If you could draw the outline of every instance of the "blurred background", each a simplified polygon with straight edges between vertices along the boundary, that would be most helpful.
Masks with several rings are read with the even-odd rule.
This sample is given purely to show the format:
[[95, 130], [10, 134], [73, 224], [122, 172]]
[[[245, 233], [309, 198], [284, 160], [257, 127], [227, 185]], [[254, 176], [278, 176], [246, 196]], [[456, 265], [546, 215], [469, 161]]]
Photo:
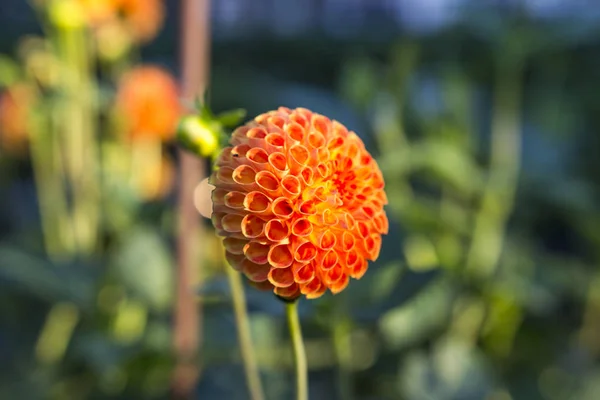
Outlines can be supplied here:
[[[343, 293], [299, 304], [310, 366], [311, 399], [504, 400], [600, 399], [600, 173], [600, 96], [600, 8], [588, 0], [218, 0], [201, 14], [184, 13], [180, 1], [144, 0], [1, 0], [0, 17], [0, 399], [165, 399], [180, 384], [187, 398], [248, 399], [229, 286], [219, 244], [208, 223], [196, 213], [190, 218], [201, 225], [195, 236], [177, 235], [182, 162], [173, 139], [179, 117], [191, 109], [182, 96], [182, 14], [196, 20], [197, 48], [209, 45], [209, 56], [200, 53], [198, 68], [208, 71], [208, 104], [215, 112], [244, 107], [250, 117], [279, 106], [305, 107], [340, 121], [361, 136], [385, 173], [391, 231], [384, 239], [382, 255], [361, 281], [353, 281]], [[271, 294], [246, 289], [252, 335], [267, 399], [291, 399], [294, 386], [291, 353], [282, 306]], [[178, 284], [177, 248], [200, 250], [191, 275]], [[185, 332], [192, 336], [188, 361], [174, 350]], [[194, 286], [193, 307], [181, 310], [180, 289]], [[195, 186], [209, 169], [208, 161], [192, 167]]]

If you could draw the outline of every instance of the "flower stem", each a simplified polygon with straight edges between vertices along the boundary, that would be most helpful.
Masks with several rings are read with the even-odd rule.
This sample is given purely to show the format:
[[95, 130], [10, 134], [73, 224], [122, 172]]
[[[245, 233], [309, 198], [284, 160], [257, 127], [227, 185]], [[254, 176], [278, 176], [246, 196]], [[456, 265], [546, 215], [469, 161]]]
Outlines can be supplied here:
[[286, 303], [286, 311], [291, 340], [293, 345], [293, 351], [296, 373], [296, 400], [308, 400], [308, 375], [306, 355], [297, 308], [298, 301], [294, 301]]
[[249, 392], [252, 400], [264, 400], [265, 397], [263, 391], [258, 367], [253, 347], [247, 310], [242, 279], [240, 273], [228, 266], [225, 267], [227, 273], [231, 290], [239, 343]]

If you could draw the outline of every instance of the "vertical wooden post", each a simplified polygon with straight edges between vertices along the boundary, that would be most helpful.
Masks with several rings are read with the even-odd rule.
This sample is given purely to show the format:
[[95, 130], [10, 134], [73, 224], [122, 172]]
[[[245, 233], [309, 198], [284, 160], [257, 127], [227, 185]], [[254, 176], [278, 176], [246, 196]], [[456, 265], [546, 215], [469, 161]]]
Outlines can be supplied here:
[[[192, 397], [200, 372], [199, 358], [201, 339], [201, 310], [195, 294], [193, 285], [198, 283], [197, 274], [201, 261], [199, 248], [201, 244], [202, 233], [199, 216], [193, 202], [193, 193], [196, 186], [205, 175], [203, 160], [180, 150], [180, 167], [178, 201], [177, 262], [177, 292], [174, 325], [174, 345], [177, 364], [174, 372], [172, 389], [173, 397], [177, 399], [188, 399]], [[209, 25], [210, 17], [209, 0], [181, 0], [181, 26], [180, 59], [182, 71], [182, 93], [184, 102], [192, 103], [197, 96], [202, 97], [207, 84], [209, 65], [210, 29]]]

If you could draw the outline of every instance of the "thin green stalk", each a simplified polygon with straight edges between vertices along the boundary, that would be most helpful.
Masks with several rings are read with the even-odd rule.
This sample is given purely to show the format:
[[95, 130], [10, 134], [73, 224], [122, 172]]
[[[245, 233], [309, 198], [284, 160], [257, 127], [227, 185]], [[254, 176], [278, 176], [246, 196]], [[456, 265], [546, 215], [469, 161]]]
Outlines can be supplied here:
[[46, 252], [50, 258], [57, 259], [69, 251], [71, 244], [67, 203], [63, 189], [63, 177], [59, 153], [59, 147], [52, 129], [48, 129], [49, 124], [44, 114], [40, 112], [40, 117], [33, 119], [29, 126], [30, 149], [39, 208], [44, 245]]
[[286, 313], [292, 342], [296, 373], [296, 400], [308, 400], [308, 372], [306, 355], [297, 308], [298, 301], [294, 301], [286, 303]]
[[512, 62], [499, 61], [492, 118], [491, 139], [490, 169], [488, 179], [483, 193], [481, 206], [476, 215], [473, 237], [466, 261], [466, 271], [479, 278], [486, 278], [494, 273], [501, 254], [506, 224], [512, 210], [519, 177], [521, 152], [521, 99], [522, 65], [517, 59]]
[[96, 181], [98, 152], [95, 134], [95, 108], [93, 102], [92, 89], [93, 85], [92, 81], [89, 48], [87, 41], [88, 37], [83, 29], [61, 27], [57, 33], [58, 42], [64, 64], [62, 85], [65, 95], [62, 107], [61, 130], [64, 146], [67, 174], [73, 195], [71, 219], [78, 252], [89, 253], [95, 249], [97, 242], [98, 209], [99, 205], [98, 197], [99, 193]]
[[352, 385], [352, 377], [351, 368], [352, 358], [351, 335], [351, 322], [347, 316], [338, 315], [335, 320], [333, 328], [333, 338], [336, 356], [336, 360], [338, 365], [338, 391], [340, 399], [348, 400], [352, 400], [354, 396]]
[[233, 306], [235, 315], [238, 337], [248, 388], [252, 400], [262, 400], [265, 398], [262, 386], [257, 362], [252, 342], [250, 327], [245, 298], [243, 283], [240, 273], [226, 265], [226, 269], [232, 294]]

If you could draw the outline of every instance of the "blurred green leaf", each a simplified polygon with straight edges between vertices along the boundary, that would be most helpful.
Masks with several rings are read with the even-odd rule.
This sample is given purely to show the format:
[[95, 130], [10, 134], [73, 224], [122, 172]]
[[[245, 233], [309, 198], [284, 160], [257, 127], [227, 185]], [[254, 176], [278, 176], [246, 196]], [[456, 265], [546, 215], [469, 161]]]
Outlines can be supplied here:
[[140, 226], [126, 233], [116, 252], [113, 267], [116, 275], [129, 290], [156, 311], [166, 311], [172, 302], [173, 294], [173, 267], [171, 257], [163, 239], [149, 227]]
[[79, 305], [88, 305], [92, 303], [94, 282], [96, 277], [90, 268], [85, 268], [81, 265], [56, 265], [27, 253], [20, 249], [4, 245], [0, 247], [0, 285], [5, 282], [22, 291], [29, 292], [32, 296], [43, 299], [49, 302], [66, 301], [72, 301]]
[[223, 126], [229, 128], [234, 127], [240, 124], [247, 114], [246, 109], [239, 109], [229, 110], [216, 115], [215, 119]]
[[0, 88], [12, 85], [18, 80], [21, 75], [19, 65], [12, 59], [6, 55], [0, 54]]

